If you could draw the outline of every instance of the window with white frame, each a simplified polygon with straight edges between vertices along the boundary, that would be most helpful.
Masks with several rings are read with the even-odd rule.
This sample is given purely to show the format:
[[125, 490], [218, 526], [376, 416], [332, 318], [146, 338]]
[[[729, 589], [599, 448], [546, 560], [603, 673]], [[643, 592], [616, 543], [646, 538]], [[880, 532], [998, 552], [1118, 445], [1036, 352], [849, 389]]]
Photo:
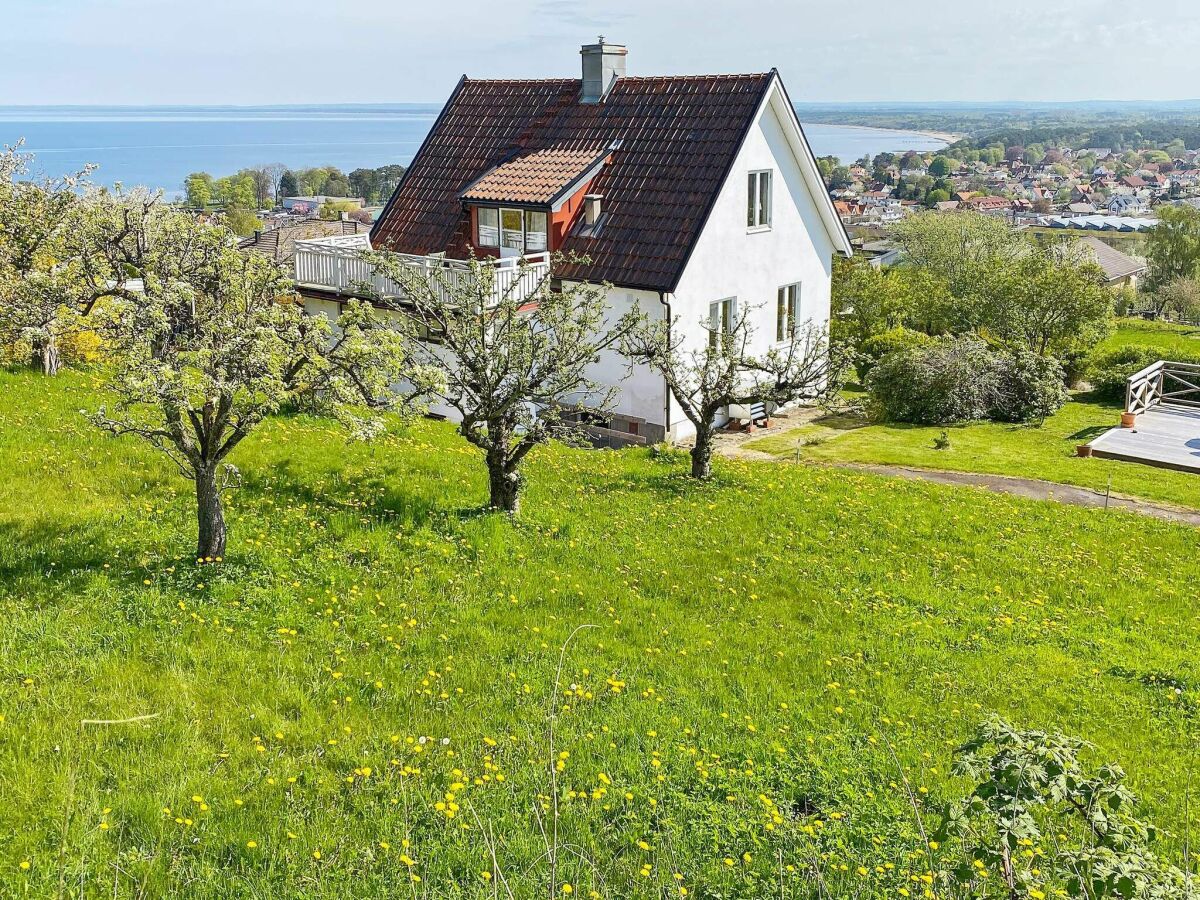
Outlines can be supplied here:
[[768, 228], [771, 224], [771, 204], [772, 172], [768, 170], [749, 172], [748, 179], [747, 210], [747, 222], [748, 228]]
[[500, 208], [501, 247], [524, 251], [524, 211], [520, 209], [512, 209]]
[[526, 252], [540, 252], [548, 249], [548, 215], [546, 211], [511, 208], [477, 207], [478, 220], [476, 245], [482, 247], [500, 247]]
[[477, 245], [484, 247], [499, 247], [498, 209], [489, 207], [479, 207], [478, 212], [478, 236]]
[[547, 230], [548, 214], [543, 211], [527, 210], [525, 214], [525, 251], [530, 252], [539, 252], [547, 249]]
[[722, 339], [733, 332], [736, 311], [735, 308], [736, 302], [735, 298], [728, 298], [711, 303], [709, 311], [709, 347], [713, 349], [717, 348]]
[[776, 342], [782, 342], [793, 339], [796, 333], [799, 321], [801, 289], [801, 285], [797, 283], [780, 287], [777, 293], [776, 330]]

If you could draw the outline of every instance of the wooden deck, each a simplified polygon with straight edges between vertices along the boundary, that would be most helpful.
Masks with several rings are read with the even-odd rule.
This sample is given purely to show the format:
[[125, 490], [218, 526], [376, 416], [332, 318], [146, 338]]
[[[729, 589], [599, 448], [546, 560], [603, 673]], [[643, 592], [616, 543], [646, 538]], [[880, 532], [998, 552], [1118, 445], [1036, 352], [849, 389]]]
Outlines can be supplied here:
[[1114, 428], [1089, 443], [1093, 456], [1133, 462], [1182, 471], [1200, 473], [1200, 408], [1177, 406], [1161, 403], [1139, 414], [1135, 428]]

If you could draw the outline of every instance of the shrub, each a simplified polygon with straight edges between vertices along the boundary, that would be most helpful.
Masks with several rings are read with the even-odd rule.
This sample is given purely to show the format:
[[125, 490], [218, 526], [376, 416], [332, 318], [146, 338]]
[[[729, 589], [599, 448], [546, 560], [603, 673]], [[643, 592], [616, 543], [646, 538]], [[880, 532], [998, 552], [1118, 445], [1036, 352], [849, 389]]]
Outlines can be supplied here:
[[1114, 402], [1124, 402], [1127, 378], [1160, 359], [1168, 358], [1180, 362], [1200, 363], [1200, 356], [1181, 354], [1174, 351], [1166, 352], [1158, 348], [1135, 345], [1125, 345], [1094, 355], [1087, 369], [1087, 379], [1098, 396]]
[[989, 418], [1013, 422], [1041, 421], [1067, 403], [1068, 395], [1065, 385], [1063, 368], [1057, 360], [1027, 352], [1020, 352], [1014, 355], [998, 352], [995, 357], [999, 387]]
[[983, 342], [971, 337], [940, 337], [922, 345], [888, 353], [875, 366], [867, 380], [873, 418], [919, 424], [945, 424], [985, 418], [992, 405], [991, 399], [996, 390], [993, 353]]
[[859, 345], [855, 368], [861, 383], [865, 383], [870, 372], [883, 356], [892, 352], [926, 344], [930, 341], [929, 335], [900, 326], [870, 336]]
[[1054, 359], [1024, 352], [1015, 355], [992, 349], [975, 337], [941, 337], [908, 349], [891, 352], [881, 359], [869, 376], [867, 385], [873, 418], [918, 424], [946, 424], [984, 419], [1015, 422], [1041, 420], [1062, 406], [1067, 398], [1061, 365]]
[[[103, 358], [105, 349], [101, 339], [94, 330], [85, 328], [74, 331], [70, 331], [58, 338], [58, 347], [61, 364], [65, 367], [76, 367], [94, 363]], [[25, 336], [19, 336], [13, 339], [0, 342], [0, 368], [11, 368], [30, 366], [33, 350], [31, 342]]]
[[1089, 363], [1086, 376], [1096, 393], [1105, 399], [1116, 401], [1124, 399], [1127, 380], [1130, 376], [1158, 359], [1158, 353], [1151, 348], [1133, 345], [1125, 345], [1095, 355]]

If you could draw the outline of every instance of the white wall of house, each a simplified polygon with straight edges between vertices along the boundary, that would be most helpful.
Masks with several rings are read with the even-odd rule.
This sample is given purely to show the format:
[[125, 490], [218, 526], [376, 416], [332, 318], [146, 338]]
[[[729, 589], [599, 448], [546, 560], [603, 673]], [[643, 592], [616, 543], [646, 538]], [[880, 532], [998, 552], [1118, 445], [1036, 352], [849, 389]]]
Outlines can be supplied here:
[[[651, 441], [662, 440], [666, 408], [666, 386], [662, 376], [643, 366], [630, 369], [628, 361], [615, 347], [602, 352], [597, 363], [588, 369], [587, 376], [599, 385], [615, 386], [617, 390], [611, 410], [614, 420], [611, 427], [618, 431], [629, 431], [629, 423], [637, 423], [639, 436], [649, 436]], [[657, 292], [613, 287], [608, 291], [609, 324], [615, 324], [624, 314], [635, 310], [652, 319], [663, 319], [667, 311]]]
[[[802, 161], [798, 158], [789, 139], [786, 100], [777, 84], [747, 137], [695, 247], [672, 300], [673, 311], [689, 331], [694, 346], [701, 348], [709, 336], [701, 321], [707, 321], [710, 303], [735, 296], [739, 309], [749, 310], [755, 333], [754, 349], [763, 352], [775, 343], [777, 290], [783, 285], [801, 284], [800, 321], [811, 321], [824, 328], [829, 322], [832, 263], [835, 247], [819, 205], [829, 201], [813, 192]], [[747, 224], [748, 173], [761, 170], [772, 170], [772, 215], [769, 229], [750, 229]], [[693, 427], [672, 403], [671, 435], [679, 439], [695, 432]]]

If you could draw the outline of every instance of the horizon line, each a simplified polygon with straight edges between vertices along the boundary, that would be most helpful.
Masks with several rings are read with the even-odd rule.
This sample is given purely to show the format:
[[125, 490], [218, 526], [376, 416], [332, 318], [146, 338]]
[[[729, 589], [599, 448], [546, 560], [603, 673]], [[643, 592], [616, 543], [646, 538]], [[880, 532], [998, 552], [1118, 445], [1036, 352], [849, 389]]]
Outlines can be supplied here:
[[[0, 109], [85, 109], [89, 108], [124, 109], [218, 108], [229, 109], [298, 108], [387, 106], [444, 104], [444, 98], [436, 99], [375, 100], [301, 102], [238, 102], [204, 101], [133, 103], [101, 103], [97, 102], [79, 103], [57, 102], [27, 103], [0, 103]], [[1175, 104], [1200, 104], [1200, 97], [1124, 100], [1108, 98], [1045, 99], [957, 100], [800, 100], [792, 102], [794, 106], [931, 106], [964, 105], [993, 106], [1037, 104], [1056, 105], [1105, 104], [1129, 106]]]

